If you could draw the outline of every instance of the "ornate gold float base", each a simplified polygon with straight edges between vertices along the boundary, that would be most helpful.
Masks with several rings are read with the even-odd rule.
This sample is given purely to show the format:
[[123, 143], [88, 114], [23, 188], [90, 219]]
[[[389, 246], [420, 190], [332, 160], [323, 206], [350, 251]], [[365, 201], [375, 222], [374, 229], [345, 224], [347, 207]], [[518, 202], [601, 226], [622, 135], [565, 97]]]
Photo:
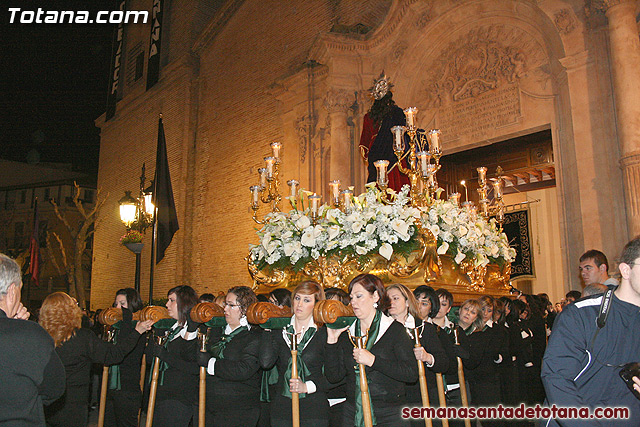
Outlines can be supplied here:
[[437, 255], [434, 244], [424, 239], [420, 248], [406, 257], [394, 254], [389, 261], [378, 255], [369, 256], [363, 259], [350, 254], [339, 256], [321, 257], [317, 260], [309, 263], [298, 273], [289, 268], [282, 270], [259, 269], [248, 259], [248, 270], [254, 282], [254, 291], [259, 292], [269, 292], [273, 289], [281, 287], [292, 289], [301, 282], [307, 280], [314, 280], [322, 283], [324, 287], [338, 287], [346, 290], [349, 282], [357, 275], [363, 273], [371, 273], [381, 278], [386, 284], [401, 283], [412, 289], [425, 284], [437, 289], [443, 287], [452, 293], [456, 304], [470, 298], [476, 298], [482, 295], [491, 295], [497, 297], [510, 295], [510, 286], [509, 282], [511, 267], [509, 263], [502, 265], [492, 264], [482, 267], [474, 267], [469, 261], [456, 264], [450, 255]]

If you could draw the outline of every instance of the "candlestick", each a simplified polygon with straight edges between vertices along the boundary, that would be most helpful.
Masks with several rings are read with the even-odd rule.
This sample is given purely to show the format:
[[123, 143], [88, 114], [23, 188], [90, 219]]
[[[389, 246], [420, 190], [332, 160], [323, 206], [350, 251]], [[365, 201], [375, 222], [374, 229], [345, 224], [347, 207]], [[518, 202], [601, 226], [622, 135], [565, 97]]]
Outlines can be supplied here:
[[297, 196], [299, 181], [294, 179], [287, 181], [287, 183], [290, 188], [290, 196], [294, 198], [298, 197]]
[[260, 191], [262, 191], [266, 189], [267, 185], [267, 179], [266, 168], [260, 168], [258, 169], [259, 177], [259, 181]]
[[351, 202], [353, 194], [353, 190], [345, 190], [340, 193], [342, 206], [345, 213], [349, 213], [351, 210], [352, 203]]
[[251, 198], [251, 205], [253, 209], [258, 209], [259, 201], [259, 195], [260, 189], [261, 189], [259, 185], [252, 185], [254, 186], [250, 186]]
[[479, 187], [485, 187], [486, 185], [486, 176], [487, 168], [485, 167], [478, 167], [477, 169], [478, 175]]
[[468, 192], [465, 180], [461, 180], [460, 183], [464, 188], [465, 190], [465, 203], [468, 202]]
[[318, 216], [319, 207], [321, 196], [319, 196], [314, 193], [314, 194], [308, 197], [310, 205], [312, 217], [315, 218]]
[[387, 186], [388, 184], [387, 172], [387, 168], [389, 164], [389, 161], [385, 160], [379, 160], [373, 163], [377, 170], [377, 181], [378, 185], [383, 186]]
[[427, 152], [425, 151], [421, 151], [417, 153], [416, 154], [417, 158], [419, 162], [422, 173], [423, 178], [425, 178], [428, 176], [429, 156]]
[[440, 141], [441, 131], [438, 129], [433, 129], [428, 132], [429, 148], [432, 153], [435, 153], [440, 152]]
[[406, 127], [402, 126], [395, 126], [391, 128], [391, 131], [394, 136], [393, 148], [394, 152], [404, 152], [404, 135], [406, 131]]
[[274, 157], [268, 156], [270, 157], [265, 157], [264, 160], [266, 164], [266, 172], [267, 180], [270, 180], [269, 181], [273, 179], [273, 172], [274, 168], [273, 168], [276, 159]]
[[456, 192], [449, 194], [449, 201], [453, 203], [455, 206], [459, 206], [461, 194], [457, 192]]
[[273, 141], [270, 145], [272, 149], [273, 156], [275, 159], [276, 163], [279, 163], [280, 161], [280, 150], [282, 146], [283, 145], [279, 142]]
[[410, 107], [406, 109], [405, 108], [404, 113], [406, 118], [407, 128], [412, 129], [416, 128], [415, 127], [415, 120], [418, 110], [416, 107]]
[[329, 186], [331, 191], [332, 197], [332, 203], [336, 206], [338, 206], [340, 202], [339, 196], [340, 194], [340, 180], [334, 180], [329, 182]]
[[503, 184], [502, 179], [498, 178], [494, 178], [490, 181], [492, 181], [492, 185], [494, 190], [494, 195], [496, 199], [501, 199], [503, 196]]

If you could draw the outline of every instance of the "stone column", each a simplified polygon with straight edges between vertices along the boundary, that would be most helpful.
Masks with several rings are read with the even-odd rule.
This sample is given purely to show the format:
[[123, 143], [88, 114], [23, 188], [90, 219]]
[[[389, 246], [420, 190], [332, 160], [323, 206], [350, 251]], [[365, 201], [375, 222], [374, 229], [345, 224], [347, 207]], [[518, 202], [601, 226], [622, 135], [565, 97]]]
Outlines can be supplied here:
[[[341, 182], [341, 188], [344, 189], [350, 185], [351, 167], [351, 156], [352, 156], [348, 133], [347, 116], [348, 109], [353, 105], [355, 99], [353, 93], [344, 89], [332, 89], [327, 92], [324, 101], [324, 106], [329, 114], [331, 126], [330, 145], [330, 150], [329, 179], [334, 180], [339, 179]], [[323, 183], [323, 191], [328, 191], [327, 183]]]
[[640, 234], [640, 167], [640, 99], [637, 94], [640, 87], [640, 42], [635, 17], [635, 0], [604, 0], [603, 5], [608, 22], [615, 100], [615, 104], [617, 116], [617, 126], [621, 156], [620, 162], [623, 172], [626, 201], [627, 223], [629, 234], [635, 236]]

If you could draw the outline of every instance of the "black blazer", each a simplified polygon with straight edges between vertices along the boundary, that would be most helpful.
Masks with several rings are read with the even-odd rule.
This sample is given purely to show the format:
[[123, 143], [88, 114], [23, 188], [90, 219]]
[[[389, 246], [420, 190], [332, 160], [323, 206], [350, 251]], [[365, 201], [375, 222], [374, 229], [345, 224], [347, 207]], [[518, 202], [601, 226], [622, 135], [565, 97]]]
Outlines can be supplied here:
[[[403, 325], [394, 321], [371, 348], [371, 353], [375, 355], [375, 360], [373, 366], [365, 368], [370, 394], [374, 407], [394, 406], [406, 402], [406, 384], [417, 382], [417, 365], [413, 350], [413, 345]], [[356, 386], [355, 361], [353, 357], [353, 346], [346, 332], [344, 332], [336, 344], [326, 344], [327, 350], [325, 372], [327, 378], [331, 383], [336, 383], [346, 377], [347, 401], [354, 404], [355, 400]]]
[[[249, 330], [243, 331], [234, 336], [226, 345], [222, 359], [216, 359], [214, 366], [214, 375], [207, 375], [207, 407], [210, 412], [240, 411], [244, 408], [259, 408], [261, 373], [259, 361], [261, 328], [255, 327]], [[222, 334], [222, 330], [217, 330], [208, 341], [212, 344], [218, 342]]]
[[[316, 391], [310, 394], [306, 394], [304, 398], [300, 397], [300, 418], [302, 423], [306, 420], [328, 420], [328, 411], [329, 407], [326, 394], [328, 384], [324, 376], [323, 371], [326, 359], [325, 348], [327, 337], [326, 326], [318, 329], [311, 340], [307, 344], [298, 357], [303, 358], [310, 374], [304, 381], [312, 381], [316, 387]], [[263, 356], [263, 368], [268, 369], [276, 365], [278, 373], [278, 383], [272, 388], [271, 403], [271, 417], [276, 419], [291, 420], [291, 399], [282, 395], [285, 380], [284, 375], [291, 356], [291, 350], [283, 338], [282, 329], [268, 331], [271, 349], [265, 349]]]
[[[425, 365], [425, 375], [429, 394], [430, 404], [433, 406], [438, 402], [433, 400], [437, 398], [437, 390], [436, 373], [443, 373], [447, 371], [450, 362], [449, 357], [445, 351], [437, 334], [437, 326], [433, 324], [425, 322], [420, 342], [422, 346], [426, 351], [434, 356], [434, 364], [431, 368]], [[421, 403], [421, 395], [419, 383], [417, 382], [408, 385], [407, 392], [407, 396], [408, 402], [417, 403]]]

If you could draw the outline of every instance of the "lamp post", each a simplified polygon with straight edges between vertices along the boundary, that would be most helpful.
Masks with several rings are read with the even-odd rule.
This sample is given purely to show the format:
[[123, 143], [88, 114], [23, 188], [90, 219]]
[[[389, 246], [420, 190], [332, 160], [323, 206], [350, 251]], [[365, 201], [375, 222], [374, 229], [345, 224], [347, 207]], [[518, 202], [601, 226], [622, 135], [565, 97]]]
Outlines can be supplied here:
[[[154, 207], [151, 201], [151, 187], [144, 189], [145, 179], [145, 165], [143, 164], [140, 180], [140, 193], [138, 198], [134, 198], [131, 194], [131, 191], [125, 191], [125, 195], [119, 201], [121, 221], [124, 223], [127, 231], [127, 236], [131, 236], [136, 232], [141, 236], [152, 223]], [[135, 281], [134, 288], [140, 293], [141, 252], [145, 244], [140, 241], [136, 242], [125, 242], [122, 244], [135, 254], [136, 258]]]

